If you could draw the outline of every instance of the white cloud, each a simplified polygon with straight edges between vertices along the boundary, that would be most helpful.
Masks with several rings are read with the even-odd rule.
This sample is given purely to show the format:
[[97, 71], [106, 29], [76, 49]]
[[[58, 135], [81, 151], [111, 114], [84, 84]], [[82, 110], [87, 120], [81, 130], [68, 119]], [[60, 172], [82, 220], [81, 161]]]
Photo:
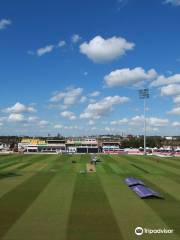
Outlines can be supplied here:
[[170, 111], [169, 110], [168, 114], [180, 115], [180, 107], [175, 107]]
[[41, 120], [38, 124], [40, 127], [44, 127], [48, 125], [49, 123], [49, 121], [43, 120]]
[[4, 108], [4, 112], [11, 113], [19, 113], [32, 112], [36, 112], [36, 109], [35, 108], [31, 106], [27, 106], [18, 102], [14, 105], [14, 106], [6, 108], [5, 110]]
[[81, 115], [80, 113], [80, 118], [87, 118], [94, 119], [98, 119], [109, 114], [112, 109], [113, 105], [126, 103], [127, 101], [128, 103], [129, 99], [128, 97], [114, 96], [110, 96], [105, 98], [100, 101], [93, 103], [89, 104], [85, 110]]
[[90, 43], [85, 42], [80, 45], [80, 51], [81, 53], [86, 55], [87, 57], [95, 62], [100, 63], [111, 61], [120, 57], [125, 54], [127, 50], [131, 50], [134, 48], [135, 44], [127, 41], [127, 40], [121, 37], [117, 37], [115, 36], [111, 38], [105, 39], [104, 38], [100, 36], [97, 36], [88, 42]]
[[67, 130], [74, 130], [72, 129], [77, 130], [81, 130], [83, 128], [76, 125], [67, 125], [69, 126], [64, 126], [64, 129]]
[[16, 122], [14, 123], [18, 122], [21, 122], [25, 120], [24, 115], [19, 113], [13, 113], [9, 115], [8, 120], [10, 122]]
[[89, 120], [87, 124], [91, 126], [95, 124], [96, 123], [92, 120]]
[[35, 51], [28, 50], [30, 51], [26, 52], [30, 55], [35, 55], [39, 56], [39, 57], [51, 52], [56, 48], [61, 48], [65, 46], [66, 44], [67, 43], [63, 40], [61, 40], [57, 45], [55, 44], [48, 45], [44, 47], [40, 48]]
[[53, 126], [55, 127], [53, 128], [58, 129], [62, 129], [63, 127], [64, 126], [60, 124], [57, 124]]
[[136, 84], [140, 82], [146, 81], [154, 79], [157, 75], [156, 71], [153, 69], [151, 69], [146, 72], [143, 68], [139, 67], [135, 67], [137, 68], [131, 69], [127, 68], [115, 70], [115, 71], [110, 72], [110, 74], [106, 75], [104, 78], [104, 79], [106, 83], [109, 87], [119, 86], [132, 85]]
[[80, 99], [81, 104], [82, 103], [86, 102], [87, 98], [86, 96], [82, 96]]
[[73, 43], [77, 43], [78, 42], [82, 39], [78, 34], [74, 34], [71, 38], [71, 40]]
[[168, 77], [162, 76], [164, 75], [159, 76], [156, 80], [151, 83], [151, 86], [157, 87], [158, 86], [172, 84], [176, 83], [180, 83], [180, 74], [176, 74]]
[[75, 104], [75, 103], [78, 99], [82, 92], [82, 89], [81, 88], [77, 88], [77, 89], [70, 90], [64, 98], [64, 104], [67, 105], [71, 105]]
[[67, 94], [66, 92], [56, 92], [56, 94], [54, 94], [54, 96], [50, 98], [50, 102], [57, 102], [62, 100]]
[[1, 19], [0, 22], [0, 30], [7, 28], [8, 26], [12, 24], [12, 21], [8, 19]]
[[174, 6], [180, 6], [180, 0], [166, 0], [162, 3], [167, 4], [172, 4]]
[[131, 117], [133, 118], [129, 119], [129, 125], [134, 125], [132, 126], [138, 125], [142, 125], [144, 121], [144, 117], [142, 116], [134, 116], [136, 117]]
[[52, 52], [53, 48], [54, 50], [54, 45], [48, 45], [42, 48], [40, 48], [36, 50], [36, 54], [39, 56], [41, 56], [48, 53]]
[[96, 97], [100, 95], [100, 92], [99, 91], [95, 91], [91, 93], [88, 95], [91, 97]]
[[76, 118], [75, 114], [73, 112], [69, 111], [64, 111], [60, 113], [61, 116], [70, 120], [75, 120]]
[[113, 125], [125, 125], [129, 123], [129, 119], [125, 118], [122, 119], [113, 121], [112, 120], [110, 124]]
[[173, 100], [175, 104], [180, 104], [180, 95], [179, 95], [175, 97], [174, 96]]
[[166, 86], [164, 86], [160, 89], [161, 91], [161, 95], [164, 96], [168, 96], [179, 95], [180, 93], [180, 84], [170, 84]]
[[[151, 127], [160, 127], [168, 125], [169, 121], [168, 119], [164, 119], [155, 117], [148, 117], [150, 118], [146, 118], [147, 125]], [[132, 120], [131, 118], [129, 122], [131, 122], [128, 124], [133, 125], [142, 125], [144, 122], [144, 117], [142, 116], [137, 116], [133, 117]]]
[[67, 107], [73, 105], [79, 100], [80, 100], [83, 90], [82, 88], [69, 88], [71, 89], [66, 89], [66, 91], [62, 92], [57, 92], [54, 96], [50, 98], [50, 102], [54, 102], [63, 101], [64, 105]]
[[67, 43], [63, 40], [62, 40], [58, 43], [58, 47], [60, 47], [60, 48], [65, 46], [66, 44]]
[[4, 123], [0, 122], [0, 127], [4, 125], [2, 124]]
[[[142, 126], [144, 122], [144, 117], [142, 116], [135, 116], [129, 119], [127, 118], [124, 118], [119, 120], [113, 121], [111, 121], [111, 125], [123, 125], [138, 126]], [[150, 128], [155, 127], [161, 127], [165, 126], [169, 124], [169, 120], [168, 119], [164, 119], [155, 117], [148, 117], [150, 118], [146, 118], [147, 124], [147, 126], [152, 127]]]
[[152, 127], [148, 126], [147, 129], [148, 132], [159, 132], [159, 128], [157, 127]]
[[167, 119], [157, 118], [155, 117], [151, 117], [147, 119], [147, 124], [149, 121], [149, 125], [156, 127], [168, 126], [167, 125], [169, 124], [169, 120]]
[[180, 122], [176, 121], [172, 123], [172, 126], [175, 127], [180, 127]]
[[40, 120], [39, 119], [39, 118], [35, 116], [30, 116], [27, 118], [27, 122], [31, 123], [35, 123]]
[[109, 127], [105, 127], [104, 130], [109, 133], [113, 133], [117, 131], [117, 129]]

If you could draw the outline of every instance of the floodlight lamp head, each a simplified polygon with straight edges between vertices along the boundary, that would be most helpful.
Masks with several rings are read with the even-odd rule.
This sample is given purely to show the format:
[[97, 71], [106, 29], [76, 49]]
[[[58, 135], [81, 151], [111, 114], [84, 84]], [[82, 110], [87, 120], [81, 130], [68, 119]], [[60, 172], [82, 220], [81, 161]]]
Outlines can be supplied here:
[[139, 97], [140, 99], [144, 99], [149, 98], [149, 89], [142, 89], [140, 90], [139, 91]]

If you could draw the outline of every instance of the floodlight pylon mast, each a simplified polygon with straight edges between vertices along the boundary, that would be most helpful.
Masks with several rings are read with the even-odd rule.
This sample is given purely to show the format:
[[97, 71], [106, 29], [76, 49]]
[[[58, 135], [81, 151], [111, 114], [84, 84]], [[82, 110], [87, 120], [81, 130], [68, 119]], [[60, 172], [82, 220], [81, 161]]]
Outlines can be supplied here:
[[144, 98], [144, 155], [146, 155], [146, 98]]
[[139, 90], [139, 98], [144, 100], [144, 154], [145, 156], [147, 152], [146, 151], [146, 101], [149, 97], [149, 90], [147, 89], [143, 89]]

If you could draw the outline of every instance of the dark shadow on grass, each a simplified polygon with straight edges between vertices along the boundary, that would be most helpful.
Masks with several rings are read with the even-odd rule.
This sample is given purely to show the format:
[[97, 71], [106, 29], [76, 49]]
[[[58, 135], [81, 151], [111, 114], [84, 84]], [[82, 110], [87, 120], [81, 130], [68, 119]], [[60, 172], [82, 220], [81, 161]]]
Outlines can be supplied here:
[[132, 166], [144, 172], [145, 173], [150, 173], [150, 172], [139, 166], [135, 164], [133, 164], [131, 163]]
[[0, 179], [11, 177], [15, 177], [20, 176], [22, 175], [15, 172], [2, 172], [4, 173], [0, 173]]

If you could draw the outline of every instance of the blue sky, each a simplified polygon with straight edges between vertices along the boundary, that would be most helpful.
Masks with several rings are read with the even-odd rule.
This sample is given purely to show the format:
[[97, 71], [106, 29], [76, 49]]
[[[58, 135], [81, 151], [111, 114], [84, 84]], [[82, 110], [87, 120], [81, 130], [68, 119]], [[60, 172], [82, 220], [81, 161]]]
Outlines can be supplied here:
[[0, 76], [1, 90], [0, 113], [0, 135], [10, 134], [23, 135], [43, 135], [60, 133], [67, 136], [115, 133], [134, 134], [143, 134], [143, 101], [138, 99], [138, 90], [145, 87], [150, 89], [150, 98], [147, 102], [148, 135], [179, 135], [180, 119], [180, 36], [179, 28], [180, 20], [180, 0], [155, 0], [151, 1], [139, 0], [124, 0], [92, 1], [88, 0], [66, 1], [49, 0], [41, 1], [4, 0], [0, 2]]

